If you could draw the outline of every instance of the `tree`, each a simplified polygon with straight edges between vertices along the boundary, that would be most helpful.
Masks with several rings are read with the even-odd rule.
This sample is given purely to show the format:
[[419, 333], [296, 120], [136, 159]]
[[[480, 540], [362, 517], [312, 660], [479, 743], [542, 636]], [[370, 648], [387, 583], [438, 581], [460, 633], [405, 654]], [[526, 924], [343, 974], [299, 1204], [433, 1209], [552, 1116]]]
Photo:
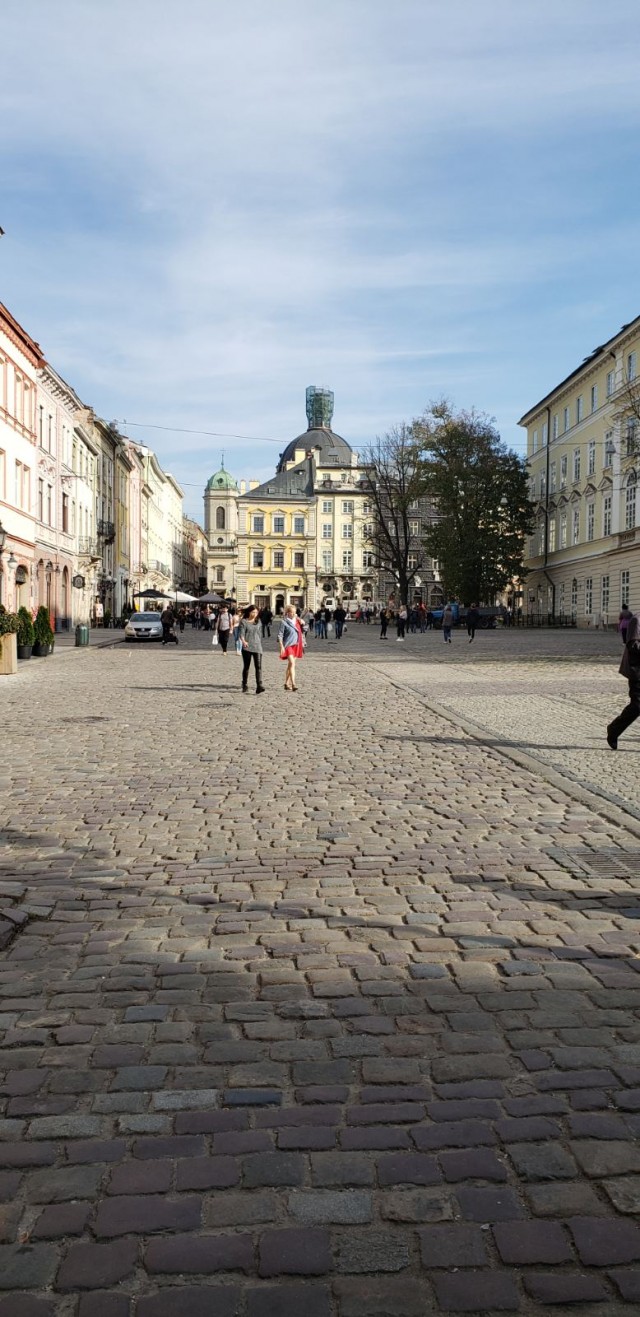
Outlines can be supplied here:
[[364, 515], [363, 540], [370, 553], [371, 567], [394, 578], [401, 603], [408, 604], [411, 585], [425, 568], [426, 552], [421, 538], [412, 533], [411, 524], [416, 517], [416, 508], [425, 494], [425, 475], [420, 452], [411, 426], [403, 424], [392, 429], [363, 452], [361, 462], [368, 475], [367, 494], [371, 512]]
[[412, 426], [412, 433], [421, 453], [421, 479], [437, 510], [437, 518], [426, 531], [425, 545], [438, 562], [446, 593], [467, 605], [473, 602], [493, 604], [497, 595], [522, 574], [526, 536], [532, 532], [534, 520], [533, 506], [529, 499], [526, 461], [504, 445], [491, 419], [474, 411], [455, 413], [447, 400], [435, 404]]

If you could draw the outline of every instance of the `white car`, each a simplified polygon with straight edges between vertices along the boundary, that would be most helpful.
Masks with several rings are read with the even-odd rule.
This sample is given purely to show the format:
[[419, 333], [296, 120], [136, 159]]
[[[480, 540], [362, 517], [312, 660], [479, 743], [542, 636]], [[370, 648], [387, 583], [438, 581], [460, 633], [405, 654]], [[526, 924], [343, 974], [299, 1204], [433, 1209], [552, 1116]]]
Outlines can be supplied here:
[[139, 641], [162, 640], [163, 636], [162, 622], [158, 612], [152, 611], [132, 614], [126, 624], [124, 629], [126, 642]]

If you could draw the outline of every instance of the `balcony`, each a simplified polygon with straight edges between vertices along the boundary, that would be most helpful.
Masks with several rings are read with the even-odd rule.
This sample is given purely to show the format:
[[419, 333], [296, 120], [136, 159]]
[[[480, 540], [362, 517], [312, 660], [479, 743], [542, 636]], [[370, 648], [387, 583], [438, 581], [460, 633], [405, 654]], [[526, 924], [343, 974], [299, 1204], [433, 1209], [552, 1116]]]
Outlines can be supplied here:
[[630, 529], [618, 534], [618, 545], [619, 547], [628, 545], [634, 543], [636, 539], [636, 529]]
[[108, 541], [113, 540], [115, 536], [115, 527], [113, 522], [109, 520], [104, 520], [102, 519], [98, 521], [98, 535]]
[[96, 539], [84, 537], [78, 538], [78, 552], [80, 556], [87, 557], [98, 560], [102, 557], [102, 552], [101, 547]]

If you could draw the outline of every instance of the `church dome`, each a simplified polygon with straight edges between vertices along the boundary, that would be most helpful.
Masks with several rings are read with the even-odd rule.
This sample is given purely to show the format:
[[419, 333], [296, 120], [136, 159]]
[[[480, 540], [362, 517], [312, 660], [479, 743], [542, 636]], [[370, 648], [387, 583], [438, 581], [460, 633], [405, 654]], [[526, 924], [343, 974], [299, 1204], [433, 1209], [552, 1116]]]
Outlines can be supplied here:
[[280, 457], [277, 470], [280, 472], [286, 469], [286, 464], [294, 459], [296, 451], [302, 450], [306, 453], [314, 449], [321, 450], [315, 454], [317, 466], [352, 466], [352, 449], [346, 440], [334, 432], [331, 427], [333, 412], [334, 395], [329, 389], [310, 386], [306, 391], [306, 407], [308, 423], [308, 429], [290, 442]]
[[236, 481], [233, 477], [223, 466], [217, 472], [212, 475], [207, 483], [206, 492], [222, 492], [230, 490], [237, 490], [238, 486]]

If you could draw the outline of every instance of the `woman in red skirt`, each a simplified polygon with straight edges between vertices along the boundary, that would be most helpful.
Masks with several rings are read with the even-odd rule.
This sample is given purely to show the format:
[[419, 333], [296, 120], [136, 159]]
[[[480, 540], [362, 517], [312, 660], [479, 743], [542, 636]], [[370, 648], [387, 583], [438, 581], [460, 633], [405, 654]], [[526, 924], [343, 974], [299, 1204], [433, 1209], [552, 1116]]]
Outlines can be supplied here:
[[287, 661], [287, 667], [284, 685], [284, 689], [296, 691], [297, 687], [295, 683], [295, 669], [296, 659], [301, 658], [304, 652], [304, 644], [302, 626], [293, 605], [288, 605], [285, 609], [284, 615], [278, 633], [278, 640], [280, 651], [280, 658]]

